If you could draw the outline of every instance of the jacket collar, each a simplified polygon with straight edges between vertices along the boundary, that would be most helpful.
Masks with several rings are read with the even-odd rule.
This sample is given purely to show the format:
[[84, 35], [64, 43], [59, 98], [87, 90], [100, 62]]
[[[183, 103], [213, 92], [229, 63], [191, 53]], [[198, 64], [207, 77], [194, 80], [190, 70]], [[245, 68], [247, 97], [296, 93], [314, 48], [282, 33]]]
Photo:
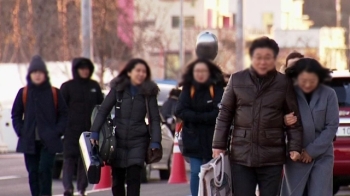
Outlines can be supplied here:
[[[157, 96], [159, 92], [159, 89], [156, 83], [150, 80], [149, 80], [142, 83], [139, 88], [138, 93], [139, 94], [147, 96]], [[128, 91], [131, 84], [129, 79], [127, 78], [119, 78], [117, 77], [113, 79], [110, 84], [111, 88], [113, 88], [117, 91]]]

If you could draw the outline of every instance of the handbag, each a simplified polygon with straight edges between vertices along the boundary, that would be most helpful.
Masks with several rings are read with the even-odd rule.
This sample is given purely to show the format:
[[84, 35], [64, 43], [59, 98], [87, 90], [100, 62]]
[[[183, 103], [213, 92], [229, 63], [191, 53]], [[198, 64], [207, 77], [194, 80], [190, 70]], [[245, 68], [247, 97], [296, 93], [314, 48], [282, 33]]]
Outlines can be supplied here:
[[88, 181], [91, 184], [95, 184], [99, 183], [101, 174], [101, 167], [103, 166], [103, 162], [99, 156], [99, 149], [98, 145], [92, 145], [90, 141], [90, 137], [91, 133], [89, 132], [83, 132], [80, 137], [79, 139], [79, 143], [81, 154], [85, 169]]
[[[146, 159], [145, 160], [146, 164], [149, 164], [159, 162], [162, 158], [163, 154], [163, 150], [161, 144], [160, 145], [160, 149], [155, 149], [153, 150], [149, 147], [148, 147], [146, 155]], [[146, 105], [146, 111], [148, 122], [148, 130], [150, 138], [149, 141], [149, 145], [147, 146], [150, 146], [152, 134], [151, 123], [152, 122], [149, 110], [148, 98], [146, 97], [145, 101]]]
[[212, 159], [209, 163], [202, 165], [199, 176], [200, 180], [199, 185], [199, 191], [198, 196], [233, 196], [232, 190], [231, 171], [229, 158], [227, 154], [221, 153], [219, 157]]

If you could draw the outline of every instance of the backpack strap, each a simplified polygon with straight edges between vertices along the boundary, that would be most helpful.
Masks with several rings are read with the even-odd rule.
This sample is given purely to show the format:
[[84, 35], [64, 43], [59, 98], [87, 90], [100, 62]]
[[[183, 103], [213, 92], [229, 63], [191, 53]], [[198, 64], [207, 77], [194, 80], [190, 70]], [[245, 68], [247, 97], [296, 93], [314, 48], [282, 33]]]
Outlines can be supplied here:
[[52, 92], [53, 96], [53, 98], [55, 110], [56, 112], [58, 109], [58, 93], [56, 88], [55, 87], [51, 87]]
[[212, 84], [209, 88], [210, 92], [210, 94], [213, 100], [215, 94], [214, 93], [214, 87]]
[[195, 87], [193, 86], [191, 86], [190, 93], [191, 99], [195, 98], [194, 97], [195, 91]]
[[[212, 85], [210, 85], [209, 89], [212, 100], [213, 99], [215, 94], [214, 93], [214, 86]], [[193, 96], [194, 98], [195, 91], [195, 87], [193, 86], [191, 86], [190, 95], [192, 100]]]
[[123, 91], [117, 91], [116, 103], [115, 108], [115, 117], [118, 117], [116, 116], [120, 117], [121, 113], [121, 106], [123, 99]]
[[23, 89], [22, 94], [22, 104], [23, 102], [24, 109], [25, 111], [27, 101], [28, 87], [29, 86], [25, 86]]
[[[55, 110], [57, 113], [58, 107], [58, 93], [56, 88], [55, 87], [51, 87], [52, 92], [53, 96], [53, 98]], [[28, 90], [28, 86], [25, 86], [23, 89], [22, 96], [22, 100], [24, 108], [25, 111], [27, 100]]]

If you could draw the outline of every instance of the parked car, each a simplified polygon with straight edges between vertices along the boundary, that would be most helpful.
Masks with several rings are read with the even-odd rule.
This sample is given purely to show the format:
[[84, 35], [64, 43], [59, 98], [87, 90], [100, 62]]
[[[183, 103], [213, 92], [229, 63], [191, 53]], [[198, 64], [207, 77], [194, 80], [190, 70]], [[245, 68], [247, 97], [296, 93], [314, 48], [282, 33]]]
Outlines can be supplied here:
[[[149, 165], [145, 165], [145, 167], [142, 173], [142, 182], [145, 183], [149, 181], [151, 172], [153, 170], [159, 170], [159, 176], [161, 180], [166, 180], [169, 178], [171, 169], [171, 162], [173, 147], [173, 141], [174, 139], [170, 129], [166, 126], [164, 120], [162, 120], [162, 138], [163, 156], [161, 160], [157, 163], [154, 163]], [[159, 108], [161, 108], [163, 104], [167, 99], [170, 91], [174, 88], [176, 87], [176, 81], [170, 80], [158, 80], [156, 82], [160, 90], [159, 94], [158, 95], [158, 104]]]
[[333, 79], [329, 84], [335, 91], [337, 95], [339, 104], [339, 109], [340, 123], [337, 134], [336, 139], [334, 143], [334, 159], [333, 182], [333, 191], [335, 195], [341, 186], [346, 186], [350, 185], [350, 71], [334, 71], [332, 74]]

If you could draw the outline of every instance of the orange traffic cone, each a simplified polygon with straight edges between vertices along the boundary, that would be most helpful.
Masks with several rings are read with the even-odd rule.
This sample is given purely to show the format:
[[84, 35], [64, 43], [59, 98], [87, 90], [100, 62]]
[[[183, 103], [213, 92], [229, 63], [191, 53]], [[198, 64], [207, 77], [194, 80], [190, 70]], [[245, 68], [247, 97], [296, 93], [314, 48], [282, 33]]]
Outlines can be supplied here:
[[178, 143], [178, 139], [176, 136], [174, 139], [173, 156], [172, 160], [171, 173], [168, 183], [171, 184], [185, 183], [189, 182], [187, 180], [185, 164], [184, 158], [181, 153], [180, 150]]
[[96, 183], [93, 188], [94, 190], [99, 189], [110, 188], [111, 186], [111, 170], [110, 166], [105, 166], [101, 168], [101, 174], [100, 181], [97, 185]]

